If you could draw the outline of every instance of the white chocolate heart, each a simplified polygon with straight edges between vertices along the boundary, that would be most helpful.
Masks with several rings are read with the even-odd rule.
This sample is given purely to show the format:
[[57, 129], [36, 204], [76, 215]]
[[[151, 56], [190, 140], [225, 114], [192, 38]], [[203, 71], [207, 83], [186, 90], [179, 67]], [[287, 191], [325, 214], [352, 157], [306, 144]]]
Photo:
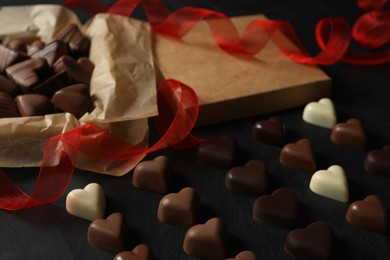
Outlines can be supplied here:
[[346, 175], [342, 167], [337, 165], [333, 165], [326, 170], [320, 170], [314, 173], [311, 179], [310, 184], [310, 189], [315, 193], [319, 195], [339, 201], [344, 202], [348, 202], [349, 198], [349, 192], [347, 180]]
[[308, 103], [304, 109], [303, 114], [303, 120], [307, 122], [308, 123], [323, 127], [332, 129], [336, 124], [337, 122], [335, 109], [333, 103], [330, 99], [326, 98], [324, 98], [316, 102], [312, 102]]
[[67, 195], [66, 202], [66, 210], [71, 214], [78, 217], [89, 220], [93, 221], [97, 219], [101, 219], [104, 218], [105, 211], [106, 205], [105, 197], [103, 189], [99, 184], [95, 183], [90, 183], [83, 189], [77, 189], [73, 190]]

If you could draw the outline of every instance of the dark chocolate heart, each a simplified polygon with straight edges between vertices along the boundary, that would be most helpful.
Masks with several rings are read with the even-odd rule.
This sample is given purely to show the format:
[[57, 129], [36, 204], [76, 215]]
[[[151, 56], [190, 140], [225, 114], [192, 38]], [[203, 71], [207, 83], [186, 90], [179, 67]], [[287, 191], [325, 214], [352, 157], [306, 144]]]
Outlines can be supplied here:
[[357, 149], [364, 150], [366, 147], [366, 142], [367, 142], [365, 133], [363, 127], [361, 123], [358, 119], [352, 118], [354, 119], [350, 119], [344, 123], [340, 123], [335, 126], [332, 131], [331, 136], [331, 141], [338, 145], [345, 146]]
[[297, 201], [295, 193], [291, 189], [285, 188], [279, 188], [272, 193], [272, 195], [264, 195], [256, 199], [256, 200], [253, 206], [253, 217], [255, 220], [265, 222], [274, 225], [279, 226], [290, 227], [294, 227], [296, 223], [298, 212], [298, 208]]
[[8, 67], [12, 65], [23, 61], [29, 59], [29, 58], [26, 54], [12, 50], [0, 44], [0, 74], [4, 73], [4, 72]]
[[192, 227], [188, 230], [185, 236], [183, 246], [184, 251], [188, 254], [197, 258], [215, 260], [220, 259], [224, 259], [225, 253], [225, 247], [227, 240], [227, 230], [226, 226], [220, 218], [212, 218], [204, 224], [199, 224]]
[[53, 66], [54, 63], [62, 56], [68, 54], [68, 48], [67, 44], [59, 40], [52, 40], [52, 41], [46, 44], [42, 49], [38, 50], [34, 53], [31, 54], [31, 58], [36, 58], [41, 57], [46, 59], [49, 66]]
[[170, 181], [172, 174], [172, 170], [168, 158], [164, 156], [160, 156], [151, 161], [144, 161], [140, 163], [135, 167], [133, 176], [132, 183], [134, 187], [142, 189], [153, 192], [164, 194], [168, 192]]
[[75, 84], [76, 83], [84, 83], [88, 85], [90, 81], [94, 67], [93, 63], [87, 58], [83, 57], [77, 60], [77, 63], [72, 57], [65, 55], [60, 58], [57, 61], [54, 65], [54, 71], [58, 73], [61, 72], [65, 71]]
[[225, 260], [255, 260], [257, 259], [255, 254], [253, 252], [249, 251], [244, 251], [242, 252], [238, 254], [237, 254], [235, 258], [230, 258]]
[[348, 209], [346, 216], [347, 221], [352, 225], [374, 232], [382, 233], [386, 233], [388, 229], [388, 222], [386, 210], [381, 200], [378, 196], [374, 195], [369, 195], [362, 201], [357, 201], [351, 204]]
[[200, 205], [200, 200], [197, 192], [194, 188], [187, 187], [176, 193], [172, 193], [167, 195], [161, 199], [159, 204], [157, 216], [160, 221], [171, 224], [186, 227], [191, 227], [196, 223], [196, 219], [199, 211]]
[[371, 173], [384, 175], [386, 176], [390, 176], [390, 145], [386, 145], [382, 150], [374, 150], [369, 152], [366, 157], [365, 160], [364, 166], [366, 171]]
[[252, 136], [255, 141], [277, 146], [283, 146], [285, 141], [285, 131], [283, 123], [281, 118], [279, 117], [274, 116], [266, 120], [262, 120], [258, 122], [253, 126], [252, 131]]
[[228, 173], [225, 179], [225, 184], [228, 190], [232, 192], [248, 195], [258, 196], [263, 194], [267, 192], [268, 185], [267, 170], [266, 164], [262, 161], [253, 160], [246, 163], [244, 167], [236, 167], [231, 169]]
[[226, 168], [231, 167], [234, 163], [238, 147], [237, 143], [234, 137], [230, 136], [222, 136], [218, 138], [203, 143], [198, 146], [197, 155], [197, 161], [202, 164], [206, 165], [211, 166]]
[[0, 75], [0, 92], [4, 92], [13, 97], [15, 97], [19, 91], [19, 88], [11, 81], [2, 75]]
[[24, 117], [33, 116], [40, 116], [54, 113], [54, 108], [51, 102], [50, 103], [50, 99], [43, 95], [37, 94], [27, 94], [23, 95], [20, 95], [15, 98], [15, 101], [17, 105], [20, 115]]
[[284, 146], [280, 154], [280, 161], [283, 165], [300, 170], [312, 173], [313, 174], [316, 170], [316, 164], [314, 155], [310, 141], [307, 139], [302, 139], [295, 143], [291, 143]]
[[17, 105], [12, 97], [6, 93], [0, 92], [0, 118], [13, 117], [18, 117], [20, 116]]
[[149, 248], [146, 244], [141, 244], [137, 246], [131, 251], [125, 251], [120, 253], [115, 256], [114, 260], [153, 260], [154, 258]]
[[68, 112], [72, 114], [77, 118], [79, 118], [89, 111], [90, 105], [89, 88], [84, 84], [77, 84], [70, 86], [66, 87], [56, 92], [53, 96], [51, 100], [54, 106], [63, 112]]
[[99, 248], [110, 251], [115, 252], [119, 252], [127, 249], [129, 242], [128, 228], [124, 216], [120, 213], [113, 213], [106, 218], [108, 219], [99, 219], [94, 221], [89, 225], [88, 230], [88, 242], [92, 245]]
[[314, 222], [307, 226], [307, 228], [301, 228], [293, 230], [289, 233], [286, 239], [284, 248], [287, 254], [295, 258], [300, 259], [316, 259], [320, 260], [330, 259], [332, 251], [333, 236], [333, 232], [331, 226], [327, 223], [318, 221], [320, 222]]

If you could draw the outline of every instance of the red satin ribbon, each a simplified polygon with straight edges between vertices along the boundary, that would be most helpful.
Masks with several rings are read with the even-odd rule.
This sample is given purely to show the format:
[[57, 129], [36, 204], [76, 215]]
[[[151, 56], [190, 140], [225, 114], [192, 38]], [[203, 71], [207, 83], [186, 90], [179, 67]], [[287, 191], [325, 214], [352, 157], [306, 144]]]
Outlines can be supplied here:
[[57, 136], [50, 138], [46, 146], [39, 175], [33, 192], [31, 196], [22, 191], [9, 177], [0, 171], [0, 208], [8, 210], [16, 210], [40, 205], [52, 202], [58, 199], [64, 193], [73, 174], [74, 168], [77, 162], [79, 152], [98, 159], [105, 160], [118, 160], [141, 159], [148, 153], [162, 149], [171, 146], [176, 146], [180, 148], [185, 148], [196, 145], [203, 141], [190, 135], [190, 132], [194, 126], [198, 113], [198, 103], [196, 94], [191, 88], [175, 80], [166, 80], [159, 87], [157, 92], [159, 112], [156, 122], [163, 135], [159, 141], [149, 148], [129, 144], [117, 139], [113, 138], [104, 131], [91, 124], [86, 124]]

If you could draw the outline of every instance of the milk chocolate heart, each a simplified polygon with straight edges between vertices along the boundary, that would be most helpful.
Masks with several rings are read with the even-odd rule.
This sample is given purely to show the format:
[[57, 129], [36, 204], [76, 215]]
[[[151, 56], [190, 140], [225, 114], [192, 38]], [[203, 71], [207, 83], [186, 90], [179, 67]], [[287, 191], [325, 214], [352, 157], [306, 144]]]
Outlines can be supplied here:
[[316, 102], [311, 102], [307, 104], [303, 112], [303, 120], [307, 122], [308, 123], [323, 127], [332, 129], [336, 123], [337, 122], [335, 109], [333, 103], [330, 99], [326, 98], [324, 98]]
[[64, 88], [56, 92], [52, 97], [51, 101], [55, 107], [63, 112], [68, 112], [72, 114], [77, 118], [79, 118], [89, 111], [90, 105], [89, 89], [87, 85], [83, 84], [76, 84]]
[[157, 215], [159, 220], [162, 222], [185, 227], [191, 227], [196, 223], [196, 219], [199, 211], [200, 205], [200, 200], [197, 192], [194, 188], [187, 187], [176, 193], [172, 193], [165, 196], [161, 199], [159, 205]]
[[230, 258], [226, 260], [255, 260], [257, 259], [255, 254], [253, 252], [249, 251], [244, 251], [242, 252], [238, 254], [237, 254], [235, 258]]
[[154, 258], [149, 248], [146, 244], [141, 244], [137, 246], [131, 251], [125, 251], [120, 253], [115, 256], [114, 260], [153, 260]]
[[366, 171], [370, 173], [379, 174], [387, 176], [390, 176], [390, 145], [386, 145], [382, 150], [374, 150], [369, 152], [366, 157], [365, 160], [364, 166]]
[[230, 136], [223, 136], [203, 143], [198, 146], [197, 154], [197, 158], [198, 162], [205, 165], [219, 167], [223, 168], [227, 168], [233, 165], [236, 155], [238, 147], [237, 143], [234, 137]]
[[23, 95], [20, 95], [15, 98], [16, 103], [21, 116], [27, 116], [25, 117], [34, 116], [38, 116], [50, 114], [54, 113], [54, 108], [52, 104], [49, 99], [45, 96], [40, 94], [27, 94]]
[[277, 226], [294, 227], [296, 223], [298, 212], [298, 208], [297, 201], [295, 193], [291, 190], [287, 188], [279, 188], [272, 193], [272, 195], [264, 195], [256, 199], [256, 200], [253, 206], [253, 217], [255, 220], [265, 222]]
[[268, 185], [267, 170], [266, 164], [262, 161], [253, 160], [246, 163], [244, 167], [236, 167], [231, 169], [228, 173], [225, 179], [225, 184], [228, 190], [232, 192], [248, 195], [258, 196], [263, 194], [267, 192]]
[[144, 161], [140, 163], [135, 167], [133, 176], [132, 183], [134, 187], [142, 189], [153, 192], [164, 194], [168, 192], [171, 177], [173, 173], [172, 169], [169, 162], [168, 158], [164, 156], [160, 156], [151, 161]]
[[322, 196], [343, 202], [348, 202], [349, 198], [349, 193], [348, 184], [345, 172], [344, 172], [343, 168], [337, 165], [333, 165], [326, 170], [321, 170], [314, 173], [311, 179], [309, 187], [315, 193]]
[[125, 221], [124, 216], [120, 213], [113, 213], [105, 219], [99, 219], [94, 221], [89, 225], [88, 232], [88, 240], [90, 244], [101, 249], [116, 252], [125, 251], [128, 247], [129, 241], [128, 228]]
[[345, 146], [357, 149], [364, 150], [367, 142], [365, 133], [363, 127], [361, 123], [358, 119], [352, 118], [354, 119], [350, 119], [344, 123], [340, 123], [335, 126], [332, 131], [331, 136], [331, 141], [338, 145]]
[[258, 122], [253, 126], [252, 131], [252, 136], [255, 141], [277, 146], [283, 146], [285, 141], [285, 129], [282, 121], [280, 117], [273, 116], [267, 120], [262, 120]]
[[17, 105], [12, 97], [6, 93], [0, 92], [0, 118], [13, 117], [18, 117], [20, 116]]
[[362, 201], [357, 201], [351, 204], [348, 209], [346, 216], [347, 221], [352, 225], [374, 232], [382, 233], [386, 233], [388, 229], [388, 222], [386, 210], [381, 200], [378, 196], [374, 195], [369, 195]]
[[295, 258], [300, 259], [316, 259], [320, 260], [330, 259], [332, 251], [333, 236], [333, 232], [331, 227], [328, 223], [322, 222], [315, 222], [310, 224], [307, 228], [301, 228], [293, 230], [289, 233], [286, 239], [284, 248], [286, 253]]
[[225, 255], [225, 245], [227, 241], [227, 229], [223, 221], [219, 218], [212, 218], [204, 224], [199, 224], [192, 227], [188, 230], [185, 236], [183, 246], [184, 251], [188, 254], [197, 258], [214, 260], [223, 259]]
[[101, 219], [104, 217], [106, 205], [104, 192], [102, 187], [96, 183], [90, 183], [83, 189], [77, 189], [73, 190], [67, 195], [66, 200], [66, 210], [71, 214], [78, 217], [92, 221], [97, 219]]
[[87, 58], [83, 57], [77, 60], [77, 63], [72, 57], [65, 55], [60, 58], [57, 61], [53, 66], [54, 67], [54, 71], [58, 73], [61, 72], [66, 71], [67, 75], [71, 78], [74, 83], [80, 83], [89, 84], [94, 68], [94, 64]]
[[280, 154], [280, 161], [283, 165], [300, 170], [312, 173], [314, 173], [316, 169], [316, 164], [314, 155], [310, 141], [307, 139], [300, 139], [297, 143], [293, 143], [285, 145], [282, 150]]

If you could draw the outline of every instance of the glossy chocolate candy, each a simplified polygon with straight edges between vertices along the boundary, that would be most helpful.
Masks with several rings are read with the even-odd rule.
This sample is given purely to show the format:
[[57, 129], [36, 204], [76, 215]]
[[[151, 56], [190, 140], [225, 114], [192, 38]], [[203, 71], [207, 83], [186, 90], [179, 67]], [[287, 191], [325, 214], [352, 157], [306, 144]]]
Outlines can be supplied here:
[[280, 161], [283, 165], [300, 170], [308, 172], [312, 174], [316, 171], [316, 164], [314, 154], [311, 145], [310, 141], [307, 139], [300, 139], [297, 143], [293, 143], [285, 145], [282, 150], [280, 154]]
[[30, 116], [38, 116], [55, 113], [54, 112], [54, 108], [49, 98], [43, 95], [39, 94], [23, 94], [25, 95], [20, 95], [15, 98], [16, 103], [21, 116], [25, 117]]
[[241, 252], [234, 257], [236, 258], [229, 258], [225, 260], [255, 260], [257, 259], [255, 254], [251, 251], [244, 251], [242, 252]]
[[19, 89], [14, 83], [4, 76], [2, 75], [0, 75], [0, 92], [3, 92], [8, 94], [13, 97], [16, 96], [19, 91]]
[[331, 136], [331, 141], [338, 145], [345, 146], [361, 150], [365, 150], [367, 143], [366, 136], [362, 125], [360, 120], [354, 118], [350, 119], [344, 123], [340, 123], [335, 126], [332, 131]]
[[386, 145], [382, 150], [374, 150], [369, 152], [365, 158], [364, 167], [366, 171], [374, 174], [378, 174], [386, 176], [390, 176], [390, 145]]
[[52, 104], [58, 109], [63, 112], [68, 112], [73, 114], [77, 118], [79, 118], [89, 111], [90, 105], [90, 100], [89, 89], [87, 85], [83, 84], [76, 84], [61, 89], [54, 94], [51, 100]]
[[14, 100], [9, 94], [2, 92], [0, 92], [0, 118], [13, 117], [18, 117], [20, 116], [18, 108]]
[[71, 53], [73, 57], [82, 57], [80, 56], [88, 57], [89, 55], [90, 44], [90, 40], [82, 34], [80, 30], [77, 25], [73, 24], [70, 24], [66, 26], [54, 36], [54, 38], [68, 44]]
[[29, 59], [29, 58], [26, 54], [12, 50], [0, 44], [0, 74], [4, 73], [7, 68], [12, 65], [23, 61]]
[[197, 155], [197, 161], [202, 164], [210, 166], [225, 168], [231, 167], [234, 163], [237, 155], [238, 147], [237, 143], [234, 137], [230, 136], [222, 136], [220, 137], [203, 143], [198, 146]]
[[78, 59], [77, 63], [72, 57], [65, 55], [60, 58], [56, 62], [53, 67], [55, 72], [59, 73], [65, 71], [66, 71], [70, 79], [75, 83], [82, 83], [89, 84], [94, 68], [94, 64], [87, 58], [83, 57]]
[[7, 45], [8, 48], [18, 52], [27, 53], [27, 45], [24, 41], [17, 39], [15, 39], [8, 42]]
[[41, 83], [36, 86], [31, 87], [30, 90], [35, 93], [39, 93], [48, 96], [46, 97], [51, 97], [58, 91], [70, 85], [70, 80], [66, 72], [62, 72], [53, 75], [49, 77]]
[[253, 126], [252, 131], [252, 138], [256, 141], [276, 146], [283, 146], [285, 141], [285, 129], [282, 121], [280, 117], [279, 117], [273, 116], [275, 117], [272, 117], [267, 120], [262, 120], [258, 122]]
[[125, 251], [121, 252], [114, 257], [114, 260], [153, 260], [154, 258], [151, 251], [147, 245], [145, 244], [141, 244], [137, 246], [131, 251]]
[[52, 66], [58, 59], [64, 55], [68, 54], [68, 48], [67, 44], [61, 41], [57, 40], [53, 40], [45, 45], [45, 47], [41, 49], [36, 51], [36, 52], [31, 54], [31, 58], [36, 58], [41, 57], [46, 59], [49, 66]]
[[47, 63], [47, 61], [43, 58], [33, 58], [35, 59], [30, 59], [16, 64], [11, 66], [6, 69], [7, 76], [16, 84], [21, 88], [23, 92], [31, 92], [31, 89], [40, 83], [48, 76], [50, 72], [50, 68]]

